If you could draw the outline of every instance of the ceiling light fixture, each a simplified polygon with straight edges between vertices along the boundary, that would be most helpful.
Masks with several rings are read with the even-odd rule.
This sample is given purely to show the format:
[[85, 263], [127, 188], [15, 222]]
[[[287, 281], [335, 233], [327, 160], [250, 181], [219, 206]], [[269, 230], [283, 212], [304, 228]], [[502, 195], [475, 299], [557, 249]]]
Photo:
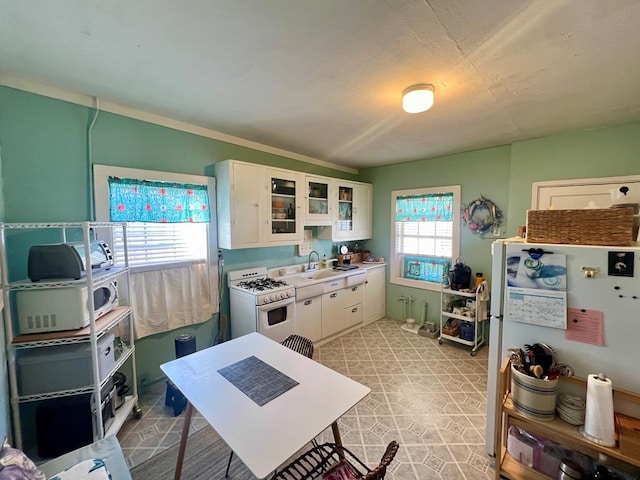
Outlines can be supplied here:
[[431, 108], [434, 102], [434, 89], [433, 85], [427, 84], [418, 84], [406, 88], [403, 92], [403, 109], [408, 113], [420, 113], [426, 111]]

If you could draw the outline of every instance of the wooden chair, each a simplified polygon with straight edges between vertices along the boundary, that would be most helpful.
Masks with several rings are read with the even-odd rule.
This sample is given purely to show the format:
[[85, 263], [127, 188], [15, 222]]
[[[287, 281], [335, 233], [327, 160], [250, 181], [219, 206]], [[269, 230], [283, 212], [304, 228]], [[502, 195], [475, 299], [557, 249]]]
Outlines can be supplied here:
[[271, 480], [304, 480], [316, 478], [344, 457], [358, 474], [358, 480], [380, 480], [385, 477], [387, 468], [397, 453], [399, 445], [396, 441], [392, 441], [388, 445], [378, 465], [371, 470], [348, 449], [332, 443], [321, 444], [312, 448], [292, 461], [273, 476]]

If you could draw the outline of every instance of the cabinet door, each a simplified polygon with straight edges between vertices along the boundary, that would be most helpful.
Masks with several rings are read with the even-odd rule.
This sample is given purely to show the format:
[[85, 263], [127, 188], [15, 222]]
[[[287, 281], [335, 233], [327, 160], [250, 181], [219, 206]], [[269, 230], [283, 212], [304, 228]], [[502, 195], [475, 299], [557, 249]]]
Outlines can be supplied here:
[[383, 267], [369, 269], [367, 273], [367, 282], [365, 292], [365, 298], [366, 318], [365, 323], [370, 323], [384, 317], [386, 313], [386, 297], [385, 268]]
[[331, 200], [333, 199], [333, 183], [332, 179], [323, 177], [305, 176], [305, 201], [304, 206], [305, 210], [304, 221], [305, 225], [330, 225], [333, 217], [334, 204]]
[[353, 189], [353, 210], [354, 232], [355, 239], [367, 239], [372, 237], [372, 186], [365, 184], [354, 184]]
[[330, 293], [325, 293], [322, 297], [322, 325], [321, 330], [322, 334], [322, 338], [326, 338], [346, 328], [344, 324], [344, 293], [341, 289]]
[[302, 200], [302, 190], [303, 176], [294, 172], [276, 169], [266, 169], [267, 174], [265, 209], [267, 213], [264, 221], [265, 229], [265, 238], [269, 243], [274, 242], [290, 243], [294, 241], [301, 241], [303, 237], [301, 212]]
[[297, 334], [305, 337], [314, 342], [318, 341], [322, 338], [321, 325], [321, 318], [322, 310], [321, 305], [322, 297], [316, 297], [296, 302], [296, 325], [295, 330]]
[[260, 205], [262, 190], [263, 167], [242, 163], [232, 163], [230, 181], [232, 186], [230, 190], [231, 228], [231, 244], [233, 248], [240, 248], [244, 246], [258, 246], [261, 240], [261, 230]]
[[334, 238], [339, 240], [343, 239], [345, 240], [354, 238], [354, 226], [353, 195], [354, 189], [353, 184], [346, 182], [337, 182], [337, 221], [334, 223], [335, 227]]

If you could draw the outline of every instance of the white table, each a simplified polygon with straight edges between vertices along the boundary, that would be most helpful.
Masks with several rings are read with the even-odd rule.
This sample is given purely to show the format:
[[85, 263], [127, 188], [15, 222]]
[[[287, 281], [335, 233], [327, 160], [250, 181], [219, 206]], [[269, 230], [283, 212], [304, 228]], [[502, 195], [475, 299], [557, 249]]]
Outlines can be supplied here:
[[[188, 400], [175, 475], [176, 480], [180, 479], [192, 408], [196, 408], [232, 450], [258, 478], [266, 478], [296, 452], [328, 427], [332, 426], [336, 443], [341, 444], [337, 423], [338, 419], [367, 395], [370, 389], [257, 333], [249, 334], [161, 365], [163, 371]], [[261, 407], [216, 371], [253, 355], [300, 383]]]

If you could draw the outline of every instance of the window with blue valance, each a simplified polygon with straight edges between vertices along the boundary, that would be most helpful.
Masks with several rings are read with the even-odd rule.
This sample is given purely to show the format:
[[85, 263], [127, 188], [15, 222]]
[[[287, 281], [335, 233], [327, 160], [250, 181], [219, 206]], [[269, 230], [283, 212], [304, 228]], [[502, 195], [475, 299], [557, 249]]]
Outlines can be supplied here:
[[449, 186], [447, 187], [430, 187], [392, 192], [392, 218], [395, 224], [392, 236], [391, 269], [395, 273], [391, 278], [392, 283], [434, 290], [439, 288], [443, 275], [450, 267], [452, 259], [458, 255], [459, 248], [457, 218], [459, 207], [460, 186]]
[[210, 221], [210, 213], [207, 186], [200, 184], [190, 184], [109, 177], [110, 213], [110, 220], [117, 222], [174, 223], [197, 223]]
[[396, 211], [395, 215], [396, 221], [401, 222], [452, 221], [453, 217], [453, 194], [449, 192], [443, 193], [419, 195], [398, 196], [396, 202]]

